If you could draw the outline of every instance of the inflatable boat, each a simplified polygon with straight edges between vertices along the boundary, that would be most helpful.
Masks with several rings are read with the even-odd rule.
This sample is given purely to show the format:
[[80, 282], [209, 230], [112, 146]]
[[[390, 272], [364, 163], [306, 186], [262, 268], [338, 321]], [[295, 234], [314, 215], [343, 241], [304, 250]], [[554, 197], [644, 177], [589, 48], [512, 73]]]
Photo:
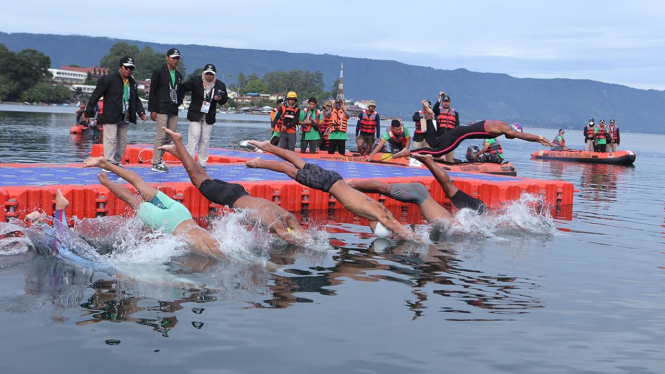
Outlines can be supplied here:
[[604, 164], [627, 165], [632, 165], [636, 158], [635, 152], [628, 150], [623, 150], [612, 152], [592, 152], [577, 150], [560, 151], [540, 150], [531, 154], [532, 159], [553, 160]]

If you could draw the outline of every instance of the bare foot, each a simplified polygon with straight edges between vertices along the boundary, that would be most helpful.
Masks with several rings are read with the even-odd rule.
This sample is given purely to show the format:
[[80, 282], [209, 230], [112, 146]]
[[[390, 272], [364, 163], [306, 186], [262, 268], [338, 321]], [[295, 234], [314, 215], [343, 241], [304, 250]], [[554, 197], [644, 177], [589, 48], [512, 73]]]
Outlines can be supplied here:
[[405, 149], [393, 155], [393, 157], [394, 159], [404, 157], [406, 157], [410, 155], [410, 151], [407, 149]]
[[41, 213], [37, 211], [33, 211], [25, 216], [25, 221], [36, 222], [41, 221], [42, 219], [42, 215]]
[[179, 159], [180, 158], [175, 145], [164, 145], [157, 148], [160, 150], [165, 151], [171, 154], [177, 158]]
[[262, 141], [250, 140], [249, 139], [248, 143], [262, 150], [266, 150], [264, 149], [271, 145], [269, 140]]
[[251, 168], [257, 168], [259, 167], [258, 163], [262, 160], [261, 157], [258, 157], [254, 159], [246, 162], [246, 167]]
[[111, 183], [109, 180], [106, 172], [103, 172], [98, 175], [98, 180], [103, 184], [101, 185], [106, 185], [107, 183]]
[[169, 135], [174, 141], [182, 141], [182, 135], [181, 133], [177, 133], [167, 128], [164, 128], [165, 133]]
[[410, 156], [423, 163], [429, 163], [433, 162], [433, 158], [432, 155], [428, 154], [412, 154]]
[[70, 203], [64, 196], [61, 190], [57, 188], [55, 199], [55, 204], [56, 210], [63, 210], [68, 207]]
[[102, 156], [98, 157], [90, 157], [84, 161], [84, 167], [103, 167], [100, 165], [107, 163], [107, 160]]

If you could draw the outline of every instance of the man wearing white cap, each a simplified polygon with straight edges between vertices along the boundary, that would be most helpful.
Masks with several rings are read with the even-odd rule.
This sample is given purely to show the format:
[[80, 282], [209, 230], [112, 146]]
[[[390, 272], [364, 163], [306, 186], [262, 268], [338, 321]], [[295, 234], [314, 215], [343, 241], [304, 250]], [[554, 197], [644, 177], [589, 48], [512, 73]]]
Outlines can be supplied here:
[[208, 159], [210, 138], [214, 123], [216, 122], [216, 106], [218, 102], [222, 106], [228, 101], [228, 97], [225, 84], [216, 78], [216, 67], [212, 64], [206, 64], [202, 75], [193, 77], [183, 84], [183, 91], [191, 91], [191, 102], [188, 109], [187, 118], [189, 122], [189, 129], [187, 147], [187, 151], [193, 159], [198, 147], [198, 163], [205, 169]]
[[182, 103], [184, 96], [184, 91], [182, 88], [183, 79], [181, 73], [176, 68], [181, 58], [180, 51], [175, 48], [170, 48], [166, 54], [166, 64], [154, 70], [151, 79], [151, 85], [149, 95], [148, 109], [151, 113], [150, 118], [156, 122], [156, 135], [153, 148], [152, 171], [159, 172], [167, 172], [168, 170], [162, 159], [164, 152], [159, 149], [168, 139], [163, 129], [166, 127], [173, 131], [177, 129], [178, 113], [178, 107]]

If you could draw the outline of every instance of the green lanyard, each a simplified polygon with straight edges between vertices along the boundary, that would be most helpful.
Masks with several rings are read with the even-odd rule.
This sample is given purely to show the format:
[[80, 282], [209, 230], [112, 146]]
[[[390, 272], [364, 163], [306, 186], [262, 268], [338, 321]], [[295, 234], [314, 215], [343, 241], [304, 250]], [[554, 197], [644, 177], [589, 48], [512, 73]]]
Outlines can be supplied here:
[[125, 82], [123, 82], [123, 102], [129, 102], [129, 98], [130, 94], [128, 80]]
[[175, 87], [175, 68], [172, 72], [169, 68], [169, 70], [171, 77], [172, 87]]

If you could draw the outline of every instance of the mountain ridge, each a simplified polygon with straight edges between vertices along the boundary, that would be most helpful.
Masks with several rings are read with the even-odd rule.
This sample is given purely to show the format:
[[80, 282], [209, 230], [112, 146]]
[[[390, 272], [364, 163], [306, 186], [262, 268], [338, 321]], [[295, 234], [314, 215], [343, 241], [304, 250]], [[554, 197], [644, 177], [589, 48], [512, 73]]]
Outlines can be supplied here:
[[527, 126], [544, 127], [582, 128], [590, 117], [616, 120], [622, 131], [665, 133], [663, 123], [665, 116], [665, 91], [636, 89], [627, 86], [584, 79], [555, 78], [551, 79], [527, 78], [516, 78], [503, 73], [487, 73], [473, 72], [466, 69], [445, 70], [413, 65], [391, 60], [380, 60], [322, 54], [295, 53], [273, 50], [263, 50], [217, 47], [194, 44], [167, 44], [114, 38], [77, 35], [60, 35], [0, 32], [0, 42], [13, 51], [31, 48], [50, 56], [54, 68], [71, 64], [86, 66], [96, 66], [113, 44], [123, 41], [140, 47], [149, 46], [156, 52], [164, 52], [171, 47], [180, 47], [188, 73], [210, 62], [218, 66], [218, 75], [224, 74], [226, 82], [234, 83], [238, 73], [243, 72], [246, 76], [254, 72], [260, 77], [270, 71], [298, 69], [323, 72], [326, 89], [339, 77], [340, 64], [344, 63], [345, 97], [376, 100], [379, 113], [391, 116], [399, 116], [409, 122], [414, 111], [419, 110], [421, 99], [436, 101], [439, 90], [451, 95], [453, 108], [459, 111], [462, 122], [490, 119], [523, 123]]

